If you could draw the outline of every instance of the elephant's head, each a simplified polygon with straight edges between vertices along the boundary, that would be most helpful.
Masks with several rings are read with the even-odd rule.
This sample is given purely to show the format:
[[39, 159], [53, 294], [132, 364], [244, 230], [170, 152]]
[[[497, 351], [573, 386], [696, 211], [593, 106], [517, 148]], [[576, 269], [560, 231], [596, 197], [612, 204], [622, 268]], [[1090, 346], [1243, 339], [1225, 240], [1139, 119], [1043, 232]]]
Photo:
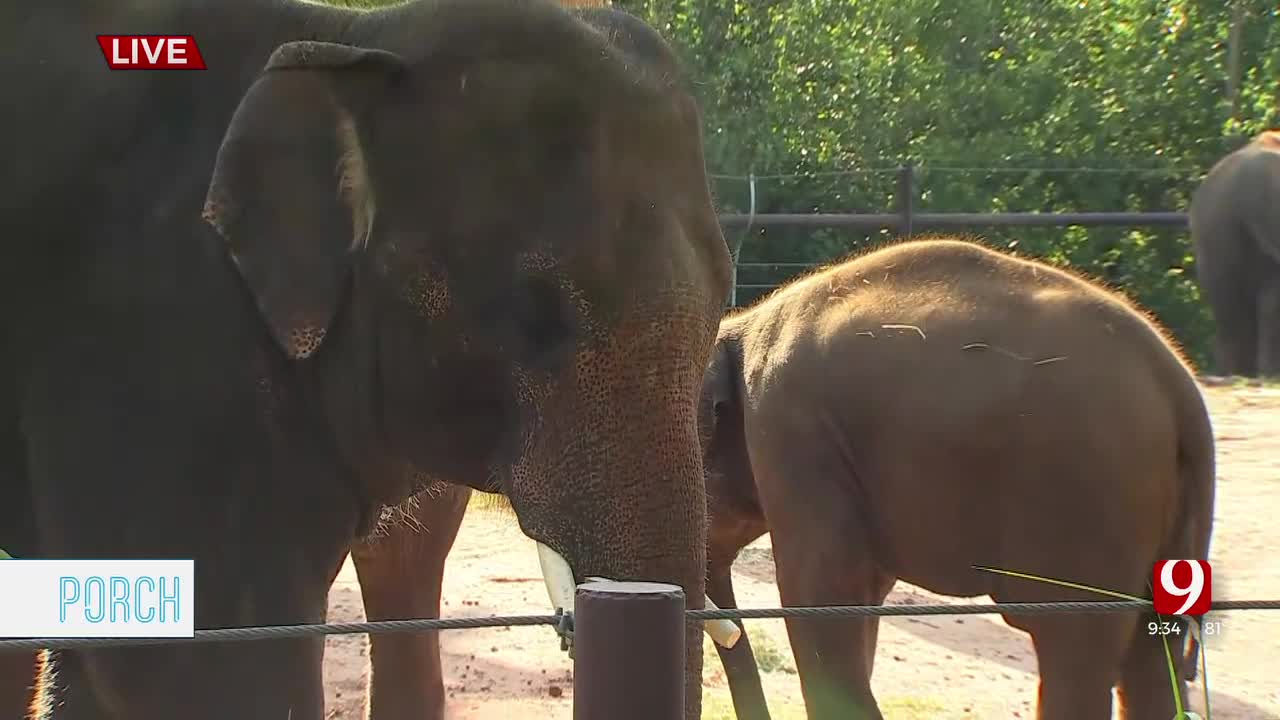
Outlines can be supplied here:
[[709, 509], [708, 548], [713, 561], [729, 565], [740, 549], [765, 531], [747, 444], [745, 417], [745, 394], [740, 323], [733, 318], [742, 316], [738, 313], [724, 319], [705, 372], [698, 404], [699, 430], [705, 473], [705, 484]]
[[[204, 214], [224, 239], [272, 337], [304, 373], [313, 371], [340, 443], [376, 503], [397, 503], [430, 477], [507, 495], [526, 534], [563, 555], [578, 580], [591, 575], [679, 583], [697, 608], [703, 601], [705, 510], [696, 420], [696, 398], [728, 287], [729, 259], [707, 184], [696, 103], [676, 81], [668, 56], [639, 62], [612, 42], [617, 27], [651, 35], [644, 43], [663, 47], [650, 29], [616, 14], [607, 33], [553, 5], [469, 3], [411, 5], [352, 28], [352, 45], [297, 41], [279, 48], [237, 109], [221, 147]], [[700, 672], [700, 635], [693, 635], [689, 670]]]

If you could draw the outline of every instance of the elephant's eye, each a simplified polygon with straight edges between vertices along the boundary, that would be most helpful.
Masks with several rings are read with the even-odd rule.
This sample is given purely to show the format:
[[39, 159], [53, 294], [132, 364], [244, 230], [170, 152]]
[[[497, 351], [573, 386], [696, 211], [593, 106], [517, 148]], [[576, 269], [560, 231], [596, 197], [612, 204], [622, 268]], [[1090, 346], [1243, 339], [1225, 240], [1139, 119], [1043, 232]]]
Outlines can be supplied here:
[[576, 333], [576, 325], [572, 306], [566, 293], [549, 277], [534, 275], [526, 279], [523, 296], [517, 304], [514, 315], [525, 349], [522, 360], [527, 366], [549, 369], [565, 359]]

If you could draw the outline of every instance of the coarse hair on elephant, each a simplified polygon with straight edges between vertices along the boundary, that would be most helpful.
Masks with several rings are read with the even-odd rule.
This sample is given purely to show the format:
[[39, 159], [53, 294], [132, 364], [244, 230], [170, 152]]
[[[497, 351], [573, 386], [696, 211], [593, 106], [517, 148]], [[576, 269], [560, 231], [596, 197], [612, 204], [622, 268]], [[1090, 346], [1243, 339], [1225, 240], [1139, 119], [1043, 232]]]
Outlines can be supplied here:
[[[195, 558], [196, 628], [324, 621], [328, 590], [345, 556], [388, 508], [443, 482], [505, 495], [524, 530], [575, 581], [592, 575], [681, 585], [693, 609], [704, 603], [706, 512], [696, 418], [697, 393], [729, 287], [730, 266], [704, 167], [700, 112], [663, 40], [643, 22], [614, 10], [569, 10], [545, 0], [416, 0], [378, 10], [354, 10], [292, 0], [175, 1], [168, 3], [13, 4], [0, 9], [0, 58], [16, 115], [9, 119], [10, 155], [0, 173], [5, 261], [1, 266], [0, 496], [21, 504], [0, 508], [0, 545], [18, 558]], [[322, 638], [237, 643], [179, 644], [46, 652], [31, 716], [40, 720], [313, 719], [323, 717]], [[109, 72], [92, 36], [118, 32], [193, 34], [209, 69], [202, 72]], [[701, 628], [690, 623], [686, 716], [700, 715]], [[661, 62], [638, 60], [637, 47], [657, 52]]]
[[1272, 130], [1259, 133], [1250, 142], [1216, 162], [1194, 193], [1188, 213], [1195, 260], [1196, 276], [1215, 321], [1214, 354], [1218, 372], [1228, 375], [1280, 377], [1280, 131]]
[[[1215, 455], [1210, 420], [1193, 375], [1159, 328], [1119, 296], [1065, 271], [986, 248], [975, 242], [944, 237], [898, 243], [828, 266], [723, 319], [704, 382], [699, 412], [710, 517], [708, 595], [718, 606], [736, 607], [729, 568], [742, 547], [770, 532], [780, 595], [784, 606], [880, 604], [899, 578], [945, 596], [992, 596], [998, 602], [1102, 600], [1091, 593], [979, 571], [975, 564], [1059, 578], [1145, 597], [1154, 560], [1207, 557], [1213, 517]], [[1007, 623], [1032, 635], [1040, 666], [1039, 719], [1109, 718], [1116, 684], [1126, 720], [1166, 720], [1174, 716], [1173, 693], [1160, 638], [1149, 637], [1137, 613], [1005, 616]], [[786, 620], [809, 718], [815, 720], [881, 718], [871, 687], [878, 618]], [[721, 650], [739, 719], [762, 720], [769, 717], [746, 635], [733, 648]], [[1172, 652], [1183, 655], [1181, 635]]]

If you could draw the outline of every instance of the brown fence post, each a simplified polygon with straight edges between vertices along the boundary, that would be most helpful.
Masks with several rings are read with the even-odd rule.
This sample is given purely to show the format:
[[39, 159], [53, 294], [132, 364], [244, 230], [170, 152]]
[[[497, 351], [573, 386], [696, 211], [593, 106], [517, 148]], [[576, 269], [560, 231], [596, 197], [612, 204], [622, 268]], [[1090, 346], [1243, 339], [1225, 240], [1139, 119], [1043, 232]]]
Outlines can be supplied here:
[[576, 591], [574, 614], [574, 720], [683, 720], [685, 705], [685, 595], [679, 586], [658, 583], [598, 581], [581, 584]]
[[914, 165], [912, 161], [908, 160], [905, 165], [900, 167], [898, 173], [898, 187], [897, 191], [898, 211], [901, 216], [899, 228], [899, 235], [905, 238], [910, 238], [913, 232], [915, 188]]

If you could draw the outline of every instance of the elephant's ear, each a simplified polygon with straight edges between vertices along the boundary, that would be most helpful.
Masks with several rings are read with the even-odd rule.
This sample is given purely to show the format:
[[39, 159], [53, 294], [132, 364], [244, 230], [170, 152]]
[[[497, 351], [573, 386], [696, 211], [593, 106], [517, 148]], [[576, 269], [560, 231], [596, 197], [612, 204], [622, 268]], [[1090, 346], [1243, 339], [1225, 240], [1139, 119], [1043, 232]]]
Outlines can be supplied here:
[[723, 339], [716, 342], [709, 371], [706, 378], [709, 388], [714, 416], [718, 418], [720, 414], [731, 409], [737, 402], [737, 384], [735, 376], [738, 370], [730, 344]]
[[296, 42], [283, 45], [272, 54], [264, 71], [242, 99], [222, 140], [202, 215], [224, 239], [274, 338], [292, 359], [308, 357], [319, 347], [336, 313], [349, 278], [352, 257], [364, 248], [375, 221], [376, 203], [361, 137], [361, 125], [382, 93], [405, 70], [402, 60], [390, 52], [326, 43]]

